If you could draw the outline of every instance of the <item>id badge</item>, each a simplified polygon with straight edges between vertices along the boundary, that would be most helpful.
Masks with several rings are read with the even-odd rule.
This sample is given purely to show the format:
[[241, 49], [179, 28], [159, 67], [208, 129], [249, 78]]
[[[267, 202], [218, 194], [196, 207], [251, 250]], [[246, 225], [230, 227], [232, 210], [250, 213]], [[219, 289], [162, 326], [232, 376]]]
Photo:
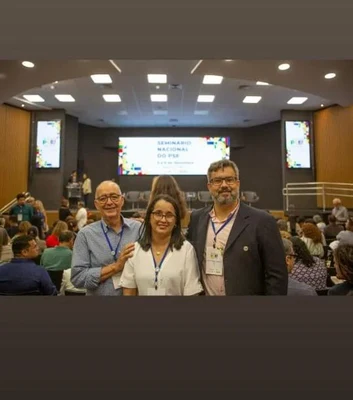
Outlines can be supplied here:
[[223, 274], [223, 256], [220, 249], [215, 248], [211, 247], [207, 247], [206, 254], [206, 274], [209, 275], [215, 275], [222, 276]]
[[18, 223], [19, 221], [20, 223], [23, 219], [23, 217], [22, 213], [19, 213], [17, 216]]
[[166, 292], [165, 289], [161, 288], [157, 288], [157, 290], [154, 288], [149, 288], [147, 291], [147, 295], [150, 296], [166, 296]]

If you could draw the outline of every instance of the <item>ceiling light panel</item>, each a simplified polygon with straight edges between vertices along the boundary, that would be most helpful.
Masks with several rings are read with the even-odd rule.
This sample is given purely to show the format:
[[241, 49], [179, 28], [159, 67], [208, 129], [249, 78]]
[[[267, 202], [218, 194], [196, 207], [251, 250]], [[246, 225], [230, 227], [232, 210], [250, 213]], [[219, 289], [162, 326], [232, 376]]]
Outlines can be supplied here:
[[107, 84], [112, 83], [112, 80], [109, 74], [93, 74], [95, 75], [91, 75], [91, 78], [94, 83], [99, 84]]
[[213, 95], [199, 95], [197, 99], [197, 102], [213, 102], [215, 98], [215, 96]]
[[203, 84], [221, 84], [223, 80], [223, 76], [213, 75], [205, 75], [203, 79]]
[[254, 104], [259, 102], [262, 98], [261, 96], [247, 96], [243, 99], [243, 103], [252, 103]]
[[57, 94], [59, 95], [55, 95], [56, 99], [61, 102], [75, 102], [75, 100], [71, 95], [67, 94]]
[[167, 102], [168, 98], [168, 96], [164, 94], [152, 94], [150, 97], [152, 102]]
[[29, 61], [23, 61], [22, 64], [24, 67], [28, 68], [32, 68], [36, 65], [35, 64]]
[[23, 97], [27, 100], [31, 102], [43, 102], [45, 101], [41, 96], [37, 95], [23, 95]]
[[167, 75], [165, 74], [148, 74], [147, 76], [149, 84], [150, 83], [156, 83], [163, 84], [167, 83]]
[[308, 99], [307, 97], [293, 97], [286, 103], [289, 104], [301, 104], [305, 103]]
[[119, 95], [117, 94], [106, 94], [102, 96], [105, 101], [108, 102], [121, 102], [121, 99]]
[[282, 63], [284, 64], [280, 64], [278, 67], [278, 69], [284, 71], [284, 70], [288, 70], [290, 68], [290, 64], [286, 63]]

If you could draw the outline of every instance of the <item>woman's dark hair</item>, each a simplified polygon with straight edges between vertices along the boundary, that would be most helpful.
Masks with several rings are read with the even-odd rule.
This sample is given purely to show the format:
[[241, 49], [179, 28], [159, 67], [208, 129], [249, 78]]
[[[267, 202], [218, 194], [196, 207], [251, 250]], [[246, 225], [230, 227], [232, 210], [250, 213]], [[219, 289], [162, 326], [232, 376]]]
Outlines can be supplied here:
[[334, 251], [334, 258], [341, 274], [349, 283], [353, 284], [353, 245], [344, 244], [338, 246]]
[[185, 199], [181, 190], [179, 186], [173, 176], [167, 175], [163, 175], [156, 177], [152, 185], [150, 199], [151, 202], [156, 196], [163, 194], [171, 196], [177, 203], [177, 207], [179, 208], [180, 212], [181, 219], [184, 219], [187, 214], [187, 207]]
[[144, 251], [148, 251], [151, 247], [152, 243], [152, 238], [151, 219], [156, 203], [163, 200], [169, 203], [173, 206], [176, 216], [175, 221], [175, 225], [171, 237], [169, 246], [170, 250], [174, 249], [179, 250], [182, 246], [185, 239], [182, 232], [181, 225], [181, 218], [179, 208], [177, 203], [171, 196], [164, 194], [154, 197], [148, 206], [146, 213], [145, 220], [140, 229], [140, 235], [138, 241], [141, 247]]
[[295, 253], [297, 257], [296, 261], [299, 261], [309, 268], [315, 264], [315, 260], [313, 256], [311, 255], [305, 242], [298, 237], [292, 237], [288, 239], [292, 242], [293, 246], [294, 253]]
[[28, 230], [28, 235], [32, 236], [33, 238], [37, 238], [39, 235], [39, 231], [37, 227], [35, 226], [31, 226]]

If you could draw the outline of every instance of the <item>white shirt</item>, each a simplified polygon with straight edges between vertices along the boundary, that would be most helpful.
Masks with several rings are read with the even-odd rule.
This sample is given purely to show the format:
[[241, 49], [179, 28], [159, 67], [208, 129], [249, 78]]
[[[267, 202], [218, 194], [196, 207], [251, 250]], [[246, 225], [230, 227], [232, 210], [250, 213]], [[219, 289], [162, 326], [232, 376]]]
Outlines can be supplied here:
[[79, 230], [83, 228], [82, 227], [86, 225], [87, 221], [87, 210], [83, 207], [81, 207], [78, 211], [76, 215], [77, 225]]
[[[180, 250], [173, 249], [173, 251], [169, 251], [162, 265], [158, 275], [158, 288], [165, 291], [165, 295], [174, 296], [180, 296], [195, 295], [199, 293], [203, 290], [200, 280], [199, 270], [195, 251], [192, 245], [185, 240]], [[133, 257], [127, 260], [121, 278], [121, 286], [127, 288], [137, 288], [140, 296], [150, 295], [149, 290], [154, 289], [155, 271], [153, 256], [151, 250], [147, 251], [143, 250], [138, 243], [135, 243], [135, 249]]]
[[72, 292], [86, 293], [86, 289], [79, 289], [74, 286], [73, 285], [71, 282], [71, 269], [66, 269], [68, 270], [64, 270], [63, 273], [62, 282], [60, 290], [60, 295], [65, 295], [65, 291]]

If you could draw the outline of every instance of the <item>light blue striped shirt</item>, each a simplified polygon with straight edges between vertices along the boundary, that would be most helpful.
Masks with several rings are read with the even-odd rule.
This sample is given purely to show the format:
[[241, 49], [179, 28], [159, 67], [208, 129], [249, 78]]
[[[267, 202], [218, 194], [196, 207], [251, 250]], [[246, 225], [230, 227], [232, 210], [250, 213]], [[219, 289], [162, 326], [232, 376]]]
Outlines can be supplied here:
[[[139, 230], [142, 224], [136, 220], [126, 219], [122, 217], [123, 224], [118, 233], [107, 226], [103, 220], [97, 221], [84, 227], [78, 232], [73, 249], [71, 279], [72, 284], [78, 288], [87, 289], [87, 295], [110, 296], [117, 296], [122, 294], [121, 288], [115, 289], [113, 284], [112, 277], [103, 282], [100, 282], [101, 271], [102, 267], [112, 264], [114, 260], [111, 250], [102, 229], [102, 225], [111, 243], [112, 248], [115, 249], [119, 243], [117, 258], [120, 252], [126, 244], [136, 242], [139, 236]], [[122, 239], [121, 232], [124, 227]], [[122, 272], [117, 276], [121, 277]]]

